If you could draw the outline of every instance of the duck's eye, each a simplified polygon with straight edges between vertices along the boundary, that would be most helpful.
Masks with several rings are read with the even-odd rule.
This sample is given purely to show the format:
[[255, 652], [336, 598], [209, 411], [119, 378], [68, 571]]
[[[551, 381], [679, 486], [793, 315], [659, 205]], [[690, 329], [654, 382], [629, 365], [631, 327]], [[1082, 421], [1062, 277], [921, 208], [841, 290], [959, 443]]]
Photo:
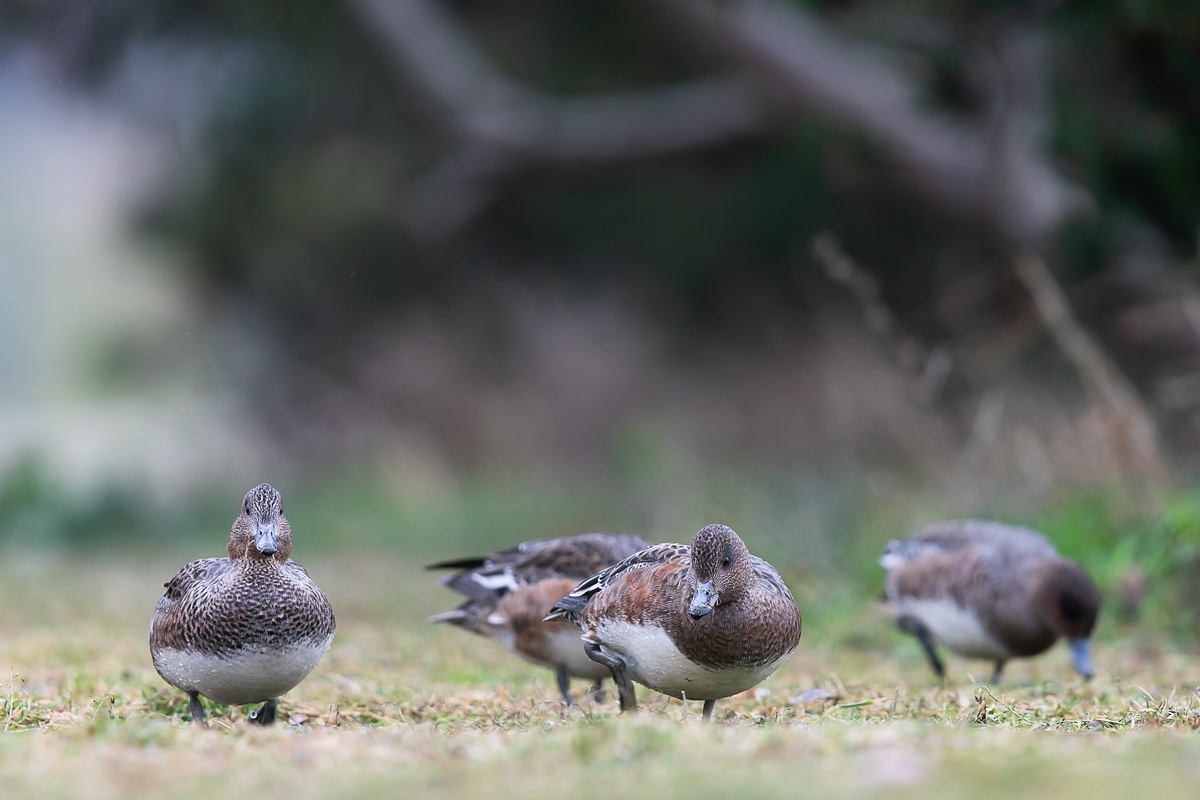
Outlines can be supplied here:
[[726, 558], [723, 558], [721, 563], [722, 567], [727, 567], [729, 566], [731, 562], [729, 557], [724, 557]]

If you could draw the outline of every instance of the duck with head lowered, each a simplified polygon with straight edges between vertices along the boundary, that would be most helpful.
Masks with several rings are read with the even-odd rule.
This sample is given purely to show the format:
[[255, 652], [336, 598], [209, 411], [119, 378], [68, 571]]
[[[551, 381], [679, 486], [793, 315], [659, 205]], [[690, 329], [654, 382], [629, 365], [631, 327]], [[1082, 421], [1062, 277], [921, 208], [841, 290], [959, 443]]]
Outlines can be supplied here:
[[890, 541], [879, 559], [886, 572], [886, 593], [900, 629], [917, 637], [935, 674], [944, 678], [945, 670], [934, 646], [936, 642], [963, 656], [994, 661], [992, 683], [998, 682], [1006, 662], [1013, 658], [1034, 656], [1048, 650], [1060, 637], [1067, 640], [1074, 668], [1086, 680], [1093, 676], [1091, 638], [1100, 608], [1100, 593], [1090, 576], [1076, 563], [1062, 557], [1044, 535], [1028, 528], [978, 519], [935, 523], [905, 539]]

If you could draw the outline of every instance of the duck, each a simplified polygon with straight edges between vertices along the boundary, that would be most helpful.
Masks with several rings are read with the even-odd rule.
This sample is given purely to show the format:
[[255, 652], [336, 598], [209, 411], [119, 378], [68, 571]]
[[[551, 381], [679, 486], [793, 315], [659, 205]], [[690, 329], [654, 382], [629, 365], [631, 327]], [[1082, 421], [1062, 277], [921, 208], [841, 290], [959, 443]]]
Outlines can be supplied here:
[[204, 728], [207, 719], [200, 697], [228, 705], [262, 704], [246, 717], [252, 724], [269, 725], [275, 722], [279, 697], [299, 684], [315, 667], [330, 648], [337, 625], [331, 603], [301, 565], [290, 559], [293, 543], [290, 525], [283, 513], [280, 492], [265, 482], [248, 491], [228, 537], [227, 556], [190, 561], [168, 582], [151, 618], [149, 644], [154, 668], [167, 683], [187, 693], [192, 720]]
[[800, 612], [792, 594], [774, 567], [750, 552], [738, 533], [723, 524], [711, 524], [697, 531], [689, 544], [669, 543], [650, 546], [585, 580], [555, 605], [546, 619], [564, 619], [579, 627], [587, 656], [608, 668], [619, 691], [621, 713], [638, 711], [633, 682], [682, 700], [703, 700], [702, 720], [710, 721], [716, 701], [756, 686], [780, 667], [798, 646], [803, 626]]
[[543, 621], [555, 603], [576, 587], [581, 580], [650, 545], [645, 540], [630, 534], [593, 532], [547, 539], [526, 541], [487, 556], [444, 561], [428, 565], [428, 570], [456, 569], [438, 582], [467, 599], [455, 609], [428, 617], [428, 622], [452, 624], [494, 641], [526, 661], [555, 671], [556, 685], [566, 705], [573, 705], [569, 684], [572, 677], [591, 680], [595, 694], [611, 671], [586, 656], [577, 628], [565, 621]]
[[885, 591], [899, 629], [918, 638], [934, 674], [943, 679], [946, 671], [934, 645], [939, 643], [960, 656], [994, 661], [991, 683], [999, 683], [1007, 660], [1035, 656], [1048, 650], [1060, 637], [1066, 639], [1075, 671], [1086, 680], [1094, 676], [1091, 641], [1101, 605], [1099, 589], [1081, 565], [1062, 557], [1044, 534], [1029, 528], [986, 520], [960, 520], [935, 523], [908, 537], [887, 543], [879, 560], [886, 572]]

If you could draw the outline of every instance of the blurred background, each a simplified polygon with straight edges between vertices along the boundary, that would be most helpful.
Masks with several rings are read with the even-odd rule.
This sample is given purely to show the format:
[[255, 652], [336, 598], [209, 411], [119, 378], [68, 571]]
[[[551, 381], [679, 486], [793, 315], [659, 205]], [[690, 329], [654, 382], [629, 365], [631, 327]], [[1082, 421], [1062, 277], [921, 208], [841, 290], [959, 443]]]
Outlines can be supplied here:
[[726, 521], [797, 584], [855, 604], [878, 592], [878, 546], [935, 519], [976, 514], [1039, 526], [1094, 572], [1123, 616], [1156, 613], [1175, 630], [1194, 632], [1200, 608], [1200, 505], [1194, 499], [1200, 437], [1200, 23], [1182, 4], [1145, 0], [1114, 3], [836, 0], [512, 0], [343, 0], [339, 2], [0, 1], [0, 554], [168, 551], [186, 558], [219, 553], [243, 492], [262, 480], [280, 487], [297, 536], [297, 554], [397, 552], [417, 562], [495, 549], [524, 539], [610, 528], [684, 542], [705, 522]]

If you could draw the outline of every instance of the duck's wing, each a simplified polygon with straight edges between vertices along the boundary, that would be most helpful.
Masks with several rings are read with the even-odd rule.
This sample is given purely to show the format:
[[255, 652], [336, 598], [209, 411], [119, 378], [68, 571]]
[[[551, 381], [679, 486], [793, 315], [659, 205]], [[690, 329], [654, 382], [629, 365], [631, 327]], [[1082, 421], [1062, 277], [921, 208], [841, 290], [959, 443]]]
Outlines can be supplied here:
[[304, 567], [294, 560], [288, 559], [284, 564], [284, 569], [295, 577], [310, 581], [312, 580]]
[[885, 588], [888, 599], [894, 601], [909, 598], [935, 599], [952, 598], [964, 608], [1004, 608], [1013, 598], [1021, 594], [1033, 566], [1059, 556], [1047, 538], [1033, 529], [976, 519], [935, 524], [906, 539], [890, 542], [879, 559], [886, 571]]
[[445, 569], [468, 570], [477, 568], [488, 563], [490, 557], [475, 556], [462, 558], [446, 560], [425, 565], [425, 570], [441, 570]]
[[190, 603], [190, 596], [195, 588], [215, 580], [231, 568], [228, 558], [213, 557], [194, 561], [187, 564], [170, 580], [164, 584], [165, 589], [156, 606], [151, 619], [150, 630], [150, 643], [152, 652], [161, 647], [171, 647], [182, 643], [188, 617], [187, 610]]
[[757, 556], [751, 555], [752, 570], [756, 580], [771, 587], [777, 593], [792, 599], [791, 592], [777, 570], [768, 562]]
[[968, 551], [986, 560], [1003, 561], [1028, 558], [1041, 558], [1057, 555], [1057, 551], [1045, 536], [1034, 530], [1020, 526], [983, 520], [959, 520], [936, 523], [904, 539], [890, 541], [884, 548], [879, 563], [889, 571], [925, 558], [957, 557]]
[[678, 562], [686, 564], [690, 559], [690, 545], [674, 543], [665, 543], [648, 547], [627, 557], [621, 561], [587, 578], [555, 605], [545, 619], [549, 621], [556, 619], [566, 619], [578, 625], [578, 615], [594, 595], [601, 591], [610, 583], [622, 575], [633, 570], [655, 567], [667, 563]]
[[165, 590], [160, 600], [159, 605], [178, 602], [188, 594], [195, 585], [214, 580], [221, 574], [229, 570], [231, 566], [228, 558], [213, 557], [193, 561], [187, 564], [169, 581], [164, 584]]
[[310, 577], [304, 567], [297, 562], [290, 559], [284, 563], [284, 569], [294, 579], [287, 589], [287, 598], [294, 611], [292, 624], [295, 635], [307, 637], [332, 636], [336, 630], [336, 617], [328, 598]]
[[647, 542], [638, 537], [626, 534], [600, 533], [586, 533], [574, 536], [524, 543], [518, 547], [519, 554], [511, 563], [510, 572], [521, 582], [534, 582], [551, 578], [566, 578], [581, 579], [599, 572], [650, 546]]
[[440, 580], [440, 584], [477, 603], [493, 604], [503, 595], [521, 585], [560, 579], [581, 580], [648, 546], [644, 540], [628, 534], [589, 533], [572, 536], [529, 541], [483, 558], [474, 557], [436, 563], [427, 568], [452, 568], [460, 570]]
[[[467, 602], [460, 610], [466, 609], [471, 603], [492, 605], [501, 596], [516, 586], [511, 570], [512, 559], [518, 552], [517, 548], [511, 548], [486, 557], [475, 556], [438, 562], [426, 566], [427, 570], [451, 569], [456, 571], [438, 580], [439, 584], [467, 598]], [[456, 621], [450, 618], [442, 619], [443, 614], [431, 617], [429, 621]]]

